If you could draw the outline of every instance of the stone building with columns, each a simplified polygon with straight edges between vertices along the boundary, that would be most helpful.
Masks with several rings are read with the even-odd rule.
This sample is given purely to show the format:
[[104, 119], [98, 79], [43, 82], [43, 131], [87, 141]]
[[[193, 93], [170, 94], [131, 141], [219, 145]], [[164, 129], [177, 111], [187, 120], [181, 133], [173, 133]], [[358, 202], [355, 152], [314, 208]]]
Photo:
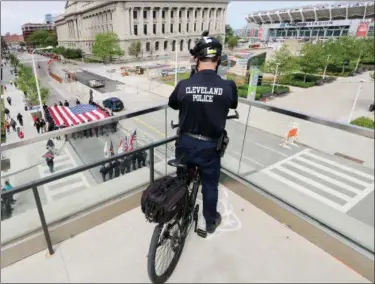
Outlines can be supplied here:
[[199, 39], [202, 31], [209, 30], [211, 35], [224, 37], [227, 7], [229, 0], [179, 0], [169, 1], [165, 0], [131, 1], [67, 1], [64, 14], [55, 18], [55, 22], [59, 46], [70, 48], [80, 48], [84, 53], [91, 54], [97, 33], [113, 32], [117, 34], [120, 40], [120, 45], [125, 53], [124, 58], [129, 58], [128, 48], [133, 41], [140, 40], [142, 48], [141, 57], [147, 58], [171, 55], [177, 48], [181, 55], [188, 54], [188, 50], [193, 47], [195, 40]]

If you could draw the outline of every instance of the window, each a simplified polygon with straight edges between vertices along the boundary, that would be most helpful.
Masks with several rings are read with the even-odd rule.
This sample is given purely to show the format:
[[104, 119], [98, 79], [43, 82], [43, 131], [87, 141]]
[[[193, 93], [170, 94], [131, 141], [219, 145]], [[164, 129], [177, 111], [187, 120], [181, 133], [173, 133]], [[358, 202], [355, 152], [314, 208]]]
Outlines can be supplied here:
[[180, 34], [181, 32], [181, 23], [179, 23], [179, 29], [178, 30]]
[[168, 47], [168, 41], [165, 41], [164, 44], [164, 49], [165, 51]]
[[173, 40], [172, 45], [172, 51], [175, 51], [176, 46], [176, 42], [177, 41]]
[[196, 23], [194, 23], [194, 32], [196, 32]]
[[181, 39], [180, 46], [180, 51], [183, 51], [183, 45], [184, 41], [182, 40]]
[[110, 20], [112, 20], [112, 13], [110, 11], [109, 16], [110, 14]]
[[146, 51], [149, 52], [150, 50], [150, 44], [148, 41], [146, 44]]
[[197, 18], [198, 12], [199, 11], [195, 10], [195, 18]]
[[133, 10], [133, 19], [137, 19], [137, 11]]
[[171, 18], [175, 17], [174, 16], [174, 11], [172, 9], [171, 14]]
[[153, 11], [153, 19], [156, 19], [156, 11]]
[[158, 51], [159, 49], [159, 44], [158, 40], [155, 44], [155, 50]]
[[162, 13], [162, 17], [164, 20], [165, 16], [165, 11], [163, 9]]
[[172, 25], [171, 23], [170, 28], [171, 33], [173, 33], [173, 23]]
[[147, 11], [143, 11], [143, 18], [146, 19], [147, 19]]
[[179, 14], [179, 18], [183, 17], [182, 16], [182, 11], [180, 9]]
[[153, 24], [153, 34], [156, 34], [156, 24]]
[[191, 41], [193, 40], [189, 39], [188, 42], [188, 48], [190, 51], [191, 47]]
[[201, 30], [202, 32], [204, 27], [203, 26], [203, 22], [201, 25]]
[[165, 24], [162, 24], [162, 32], [164, 35], [165, 31]]
[[138, 35], [138, 26], [136, 25], [134, 25], [134, 35]]
[[145, 24], [143, 28], [144, 34], [147, 35], [147, 25]]
[[187, 23], [186, 30], [188, 33], [189, 31], [189, 23]]

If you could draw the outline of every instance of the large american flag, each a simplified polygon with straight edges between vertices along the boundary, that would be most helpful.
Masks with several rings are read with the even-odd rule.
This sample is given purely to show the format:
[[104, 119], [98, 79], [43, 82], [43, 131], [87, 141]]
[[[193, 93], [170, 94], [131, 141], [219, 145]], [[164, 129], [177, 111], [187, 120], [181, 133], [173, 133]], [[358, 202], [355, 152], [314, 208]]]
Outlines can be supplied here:
[[98, 120], [103, 119], [109, 116], [109, 115], [100, 109], [95, 106], [88, 104], [81, 104], [73, 107], [57, 106], [52, 106], [48, 108], [49, 111], [57, 127], [62, 125], [69, 126], [76, 125], [89, 122]]

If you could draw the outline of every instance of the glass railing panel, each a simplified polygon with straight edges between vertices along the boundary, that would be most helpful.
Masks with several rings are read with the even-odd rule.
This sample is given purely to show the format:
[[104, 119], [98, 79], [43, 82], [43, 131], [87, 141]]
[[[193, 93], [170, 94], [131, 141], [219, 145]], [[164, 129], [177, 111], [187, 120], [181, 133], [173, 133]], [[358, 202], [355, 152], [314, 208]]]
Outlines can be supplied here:
[[[374, 139], [340, 129], [309, 121], [307, 115], [305, 120], [251, 106], [243, 154], [241, 158], [240, 175], [247, 180], [290, 204], [370, 250], [374, 251]], [[248, 164], [255, 164], [254, 171], [249, 173], [242, 170]]]
[[[14, 187], [28, 183], [98, 161], [127, 150], [137, 149], [149, 145], [158, 140], [163, 140], [165, 136], [160, 134], [165, 127], [166, 110], [162, 109], [157, 111], [122, 120], [117, 123], [110, 123], [103, 126], [94, 126], [70, 133], [57, 136], [60, 132], [56, 131], [56, 136], [52, 139], [54, 143], [53, 156], [53, 168], [50, 169], [45, 157], [48, 138], [12, 149], [6, 150], [2, 153], [10, 160], [10, 169], [2, 175], [2, 186], [6, 180]], [[48, 211], [47, 224], [62, 219], [94, 205], [119, 195], [125, 194], [135, 188], [149, 184], [150, 180], [150, 152], [146, 150], [126, 158], [119, 158], [112, 162], [104, 162], [96, 167], [58, 179], [38, 187], [43, 208]], [[12, 205], [13, 209], [2, 223], [5, 227], [14, 226], [28, 220], [27, 225], [21, 231], [25, 234], [40, 227], [40, 224], [32, 221], [26, 216], [36, 212], [34, 196], [31, 189], [16, 194], [16, 202]], [[174, 157], [174, 142], [167, 145], [162, 145], [154, 148], [154, 166], [159, 171], [155, 174], [155, 178], [159, 178], [172, 170], [166, 168], [166, 159]], [[10, 236], [5, 236], [3, 240], [17, 237], [18, 231], [13, 234], [9, 231]], [[158, 122], [156, 118], [161, 118]]]

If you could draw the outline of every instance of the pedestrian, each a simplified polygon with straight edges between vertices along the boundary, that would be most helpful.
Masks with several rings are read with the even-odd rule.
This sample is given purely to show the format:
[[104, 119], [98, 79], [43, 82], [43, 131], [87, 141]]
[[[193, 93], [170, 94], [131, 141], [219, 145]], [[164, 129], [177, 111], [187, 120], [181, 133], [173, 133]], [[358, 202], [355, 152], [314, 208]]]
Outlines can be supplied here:
[[115, 178], [119, 177], [120, 175], [120, 162], [116, 160], [112, 163], [113, 169], [114, 167], [114, 172]]
[[17, 118], [18, 121], [21, 126], [23, 126], [23, 118], [22, 114], [18, 113]]
[[55, 145], [52, 139], [51, 138], [47, 141], [46, 148], [46, 149], [52, 151], [50, 152], [54, 153], [55, 147]]
[[93, 101], [93, 91], [94, 90], [90, 89], [89, 94], [89, 103], [90, 105]]
[[25, 98], [27, 96], [27, 92], [25, 91], [23, 91]]
[[14, 82], [14, 85], [17, 89], [17, 84], [18, 83]]
[[5, 108], [4, 113], [6, 114], [6, 118], [8, 119], [12, 118], [10, 116], [10, 112], [8, 108]]
[[17, 133], [19, 138], [23, 139], [24, 138], [24, 134], [21, 128], [19, 127], [17, 127]]
[[7, 130], [8, 134], [10, 131], [10, 125], [8, 121], [6, 119], [4, 122], [4, 129]]
[[60, 106], [63, 106], [63, 104], [60, 100], [58, 105]]
[[40, 133], [41, 124], [40, 123], [40, 119], [38, 118], [37, 117], [34, 123], [34, 127], [35, 126], [38, 133]]
[[100, 169], [100, 172], [102, 176], [103, 182], [107, 181], [106, 180], [106, 176], [108, 172], [108, 170], [106, 166], [104, 165], [102, 165]]
[[53, 173], [54, 171], [54, 156], [52, 151], [50, 150], [49, 149], [46, 155], [45, 154], [46, 158], [46, 162], [48, 167], [50, 171], [50, 173]]
[[119, 169], [120, 167], [120, 172], [123, 176], [125, 173], [125, 166], [124, 159], [119, 159], [119, 164], [120, 162]]
[[112, 179], [113, 175], [113, 169], [114, 171], [112, 164], [113, 163], [108, 163], [106, 167], [107, 167], [107, 170], [109, 175], [109, 179]]
[[[6, 98], [9, 105], [11, 105], [11, 98], [9, 96]], [[5, 86], [4, 87], [5, 89]]]
[[78, 98], [76, 100], [76, 105], [80, 105], [80, 102]]
[[7, 89], [5, 85], [4, 85], [3, 89], [4, 87], [4, 91], [6, 91], [6, 89]]
[[40, 120], [40, 125], [41, 133], [45, 133], [46, 131], [46, 123], [44, 119], [42, 117]]
[[131, 158], [132, 168], [134, 170], [136, 170], [136, 156], [134, 153], [132, 156], [131, 154]]
[[10, 81], [10, 85], [12, 86], [13, 85], [13, 81], [11, 79]]
[[67, 107], [69, 107], [69, 103], [66, 99], [64, 102], [64, 106]]
[[[3, 188], [2, 189], [2, 190], [7, 191], [12, 190], [13, 188], [13, 186], [8, 182], [10, 181], [5, 181], [5, 184]], [[16, 200], [14, 198], [14, 194], [13, 194], [9, 195], [9, 196], [11, 203], [15, 203]]]
[[10, 124], [14, 132], [16, 132], [16, 125], [17, 125], [16, 121], [12, 118], [11, 117]]

